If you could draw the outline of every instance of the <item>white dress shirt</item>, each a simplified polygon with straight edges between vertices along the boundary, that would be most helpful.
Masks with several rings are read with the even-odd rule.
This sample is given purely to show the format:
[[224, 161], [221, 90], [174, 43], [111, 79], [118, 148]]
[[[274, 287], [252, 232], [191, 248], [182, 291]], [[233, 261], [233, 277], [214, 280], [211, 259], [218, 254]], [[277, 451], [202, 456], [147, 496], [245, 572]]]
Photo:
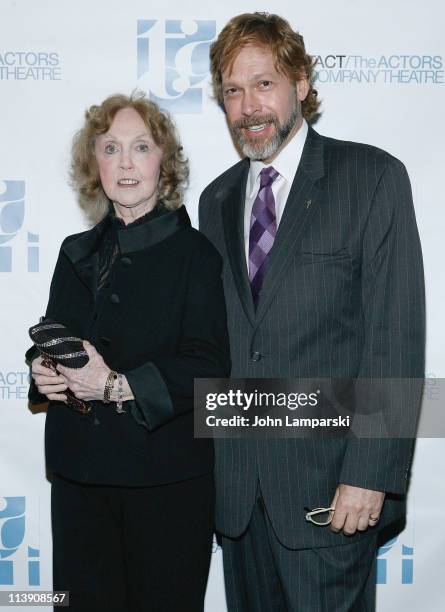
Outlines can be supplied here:
[[308, 131], [308, 126], [304, 118], [302, 125], [298, 131], [291, 140], [276, 157], [271, 164], [266, 164], [261, 161], [250, 161], [250, 168], [246, 188], [246, 192], [244, 212], [244, 238], [247, 267], [249, 258], [249, 244], [250, 222], [253, 205], [260, 187], [260, 173], [262, 169], [272, 165], [279, 174], [272, 184], [272, 189], [275, 200], [277, 230], [288, 198], [292, 183], [298, 167], [307, 135]]

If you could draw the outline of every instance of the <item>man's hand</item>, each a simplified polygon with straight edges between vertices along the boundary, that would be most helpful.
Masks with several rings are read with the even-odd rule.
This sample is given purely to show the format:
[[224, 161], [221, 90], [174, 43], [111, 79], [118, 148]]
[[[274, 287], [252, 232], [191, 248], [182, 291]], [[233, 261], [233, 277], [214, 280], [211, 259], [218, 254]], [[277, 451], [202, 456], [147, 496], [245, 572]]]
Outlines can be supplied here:
[[370, 490], [344, 484], [340, 484], [337, 488], [331, 506], [335, 509], [330, 527], [332, 531], [337, 533], [341, 531], [346, 535], [352, 535], [357, 531], [364, 531], [370, 526], [374, 526], [378, 523], [385, 496], [384, 492]]
[[85, 349], [89, 356], [89, 361], [85, 366], [79, 369], [69, 368], [64, 366], [58, 365], [58, 369], [63, 376], [69, 388], [74, 394], [76, 398], [88, 401], [103, 399], [105, 385], [110, 369], [105, 363], [102, 357], [88, 341], [84, 341], [83, 344]]

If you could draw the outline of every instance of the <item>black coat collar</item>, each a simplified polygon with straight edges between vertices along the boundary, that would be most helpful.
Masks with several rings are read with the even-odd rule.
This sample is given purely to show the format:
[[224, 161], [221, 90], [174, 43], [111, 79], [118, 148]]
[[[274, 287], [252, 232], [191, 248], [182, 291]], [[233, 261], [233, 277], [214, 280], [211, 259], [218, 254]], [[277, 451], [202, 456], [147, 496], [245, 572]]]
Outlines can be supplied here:
[[[191, 225], [186, 208], [182, 205], [179, 209], [172, 211], [163, 210], [161, 214], [148, 222], [143, 224], [121, 229], [117, 231], [118, 240], [121, 254], [125, 254], [147, 249], [167, 238], [178, 231]], [[110, 222], [110, 218], [108, 214], [103, 220], [90, 230], [67, 242], [63, 247], [64, 252], [73, 264], [77, 264], [86, 258], [93, 256], [97, 251], [100, 241]]]

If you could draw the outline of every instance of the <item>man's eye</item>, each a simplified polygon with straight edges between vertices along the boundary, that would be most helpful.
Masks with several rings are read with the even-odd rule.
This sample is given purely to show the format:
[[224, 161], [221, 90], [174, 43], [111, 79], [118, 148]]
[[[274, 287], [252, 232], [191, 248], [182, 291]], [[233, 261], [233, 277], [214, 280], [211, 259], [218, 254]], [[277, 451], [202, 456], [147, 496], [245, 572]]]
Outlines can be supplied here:
[[225, 90], [224, 93], [225, 96], [229, 96], [235, 94], [237, 91], [237, 89], [233, 87]]
[[271, 81], [265, 80], [261, 81], [259, 82], [260, 87], [265, 88], [269, 87], [271, 85]]
[[113, 144], [109, 144], [105, 146], [105, 153], [110, 154], [112, 154], [116, 152], [117, 151], [117, 147]]

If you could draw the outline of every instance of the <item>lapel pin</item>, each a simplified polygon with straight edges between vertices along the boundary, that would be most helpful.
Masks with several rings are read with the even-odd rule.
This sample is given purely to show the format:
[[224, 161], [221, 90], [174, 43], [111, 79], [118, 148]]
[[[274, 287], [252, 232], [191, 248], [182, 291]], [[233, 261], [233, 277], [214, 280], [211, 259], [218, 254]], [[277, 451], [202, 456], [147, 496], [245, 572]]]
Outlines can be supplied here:
[[312, 202], [312, 200], [307, 200], [305, 204], [307, 209], [311, 206]]

